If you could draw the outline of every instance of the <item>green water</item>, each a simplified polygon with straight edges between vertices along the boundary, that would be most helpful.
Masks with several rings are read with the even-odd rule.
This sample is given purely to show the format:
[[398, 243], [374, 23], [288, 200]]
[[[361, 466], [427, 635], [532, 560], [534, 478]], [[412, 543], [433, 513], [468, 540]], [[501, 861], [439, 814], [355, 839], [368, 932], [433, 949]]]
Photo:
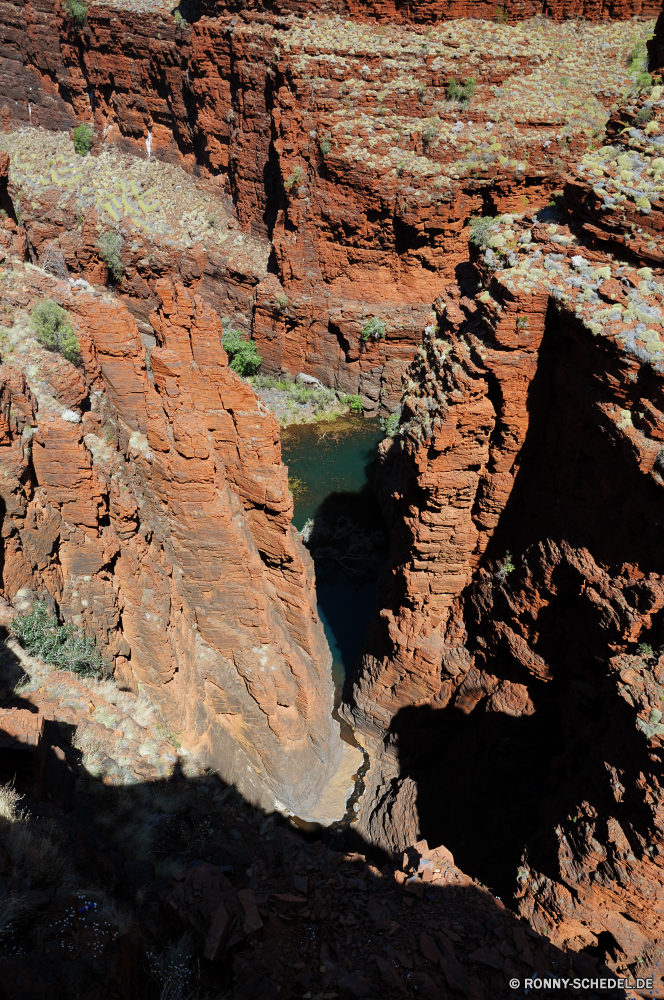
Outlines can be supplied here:
[[[330, 523], [343, 516], [367, 533], [381, 532], [384, 538], [383, 559], [387, 552], [387, 538], [372, 484], [377, 465], [377, 444], [384, 436], [378, 420], [358, 418], [340, 418], [333, 423], [293, 426], [282, 430], [282, 458], [289, 469], [289, 479], [294, 499], [294, 524], [300, 531], [308, 520], [321, 518]], [[359, 575], [346, 572], [332, 559], [315, 559], [318, 608], [333, 656], [333, 672], [338, 700], [345, 678], [351, 675], [368, 626], [375, 609], [378, 592], [379, 559], [374, 558], [369, 568]]]

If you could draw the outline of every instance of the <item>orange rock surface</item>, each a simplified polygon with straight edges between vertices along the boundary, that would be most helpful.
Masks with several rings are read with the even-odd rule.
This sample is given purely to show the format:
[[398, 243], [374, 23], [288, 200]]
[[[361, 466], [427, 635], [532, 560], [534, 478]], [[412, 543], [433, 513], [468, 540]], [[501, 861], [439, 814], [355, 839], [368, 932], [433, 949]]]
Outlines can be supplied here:
[[[316, 14], [218, 11], [179, 28], [166, 8], [152, 8], [149, 23], [136, 5], [92, 6], [83, 27], [63, 22], [60, 7], [4, 9], [7, 42], [0, 70], [0, 103], [10, 130], [21, 125], [68, 130], [79, 120], [95, 125], [94, 156], [114, 148], [156, 158], [207, 177], [223, 217], [229, 212], [221, 192], [231, 196], [240, 224], [257, 242], [246, 255], [211, 249], [199, 232], [172, 247], [136, 228], [123, 194], [109, 210], [90, 211], [75, 182], [37, 180], [50, 150], [42, 149], [15, 187], [27, 193], [23, 215], [32, 252], [39, 261], [44, 247], [58, 241], [68, 266], [95, 281], [106, 278], [96, 247], [99, 230], [119, 223], [126, 234], [121, 290], [142, 322], [147, 320], [159, 276], [173, 273], [254, 335], [266, 373], [303, 371], [362, 398], [367, 415], [398, 410], [401, 377], [416, 348], [443, 279], [453, 279], [466, 260], [470, 214], [542, 207], [562, 180], [565, 161], [584, 150], [630, 79], [625, 63], [646, 27], [635, 21], [606, 23], [602, 5], [579, 9], [590, 22], [520, 21], [539, 12], [536, 6], [488, 8], [410, 9], [348, 10], [354, 20], [344, 20], [331, 8]], [[471, 104], [448, 97], [450, 85], [472, 80], [476, 89]], [[612, 18], [653, 16], [655, 11], [640, 5], [610, 8]], [[362, 339], [372, 318], [384, 324], [385, 339]], [[481, 16], [492, 20], [455, 20], [427, 29], [405, 23]], [[366, 24], [363, 19], [374, 16], [388, 25]]]
[[[158, 702], [169, 725], [251, 800], [326, 821], [341, 817], [358, 754], [340, 740], [338, 724], [331, 719], [332, 691], [329, 651], [316, 610], [312, 562], [290, 524], [292, 504], [275, 421], [245, 383], [227, 367], [218, 316], [202, 298], [165, 279], [156, 286], [161, 306], [152, 318], [158, 344], [150, 353], [150, 371], [134, 321], [122, 303], [16, 266], [5, 271], [2, 289], [3, 305], [13, 310], [18, 339], [0, 369], [2, 384], [2, 495], [5, 506], [3, 590], [10, 600], [24, 587], [51, 594], [65, 618], [96, 637], [118, 680], [135, 689], [139, 684]], [[20, 338], [21, 312], [46, 295], [66, 306], [76, 327], [85, 366], [83, 391], [72, 392], [79, 372], [69, 363], [40, 349], [27, 330]], [[25, 380], [26, 349], [30, 354], [32, 390]], [[90, 391], [92, 407], [81, 415], [78, 405]]]
[[[437, 318], [407, 376], [400, 437], [383, 445], [382, 491], [392, 529], [393, 561], [347, 712], [374, 761], [358, 818], [366, 838], [402, 848], [422, 832], [441, 835], [457, 856], [454, 837], [465, 829], [467, 855], [513, 859], [520, 912], [561, 947], [575, 951], [600, 944], [612, 969], [655, 967], [661, 957], [664, 825], [662, 811], [662, 615], [664, 587], [660, 515], [664, 416], [664, 272], [641, 264], [657, 264], [661, 245], [657, 138], [664, 113], [659, 87], [650, 93], [649, 116], [638, 116], [643, 97], [627, 113], [635, 122], [605, 147], [586, 157], [569, 177], [564, 200], [536, 217], [508, 215], [488, 225], [478, 241], [475, 288], [450, 285], [437, 301]], [[539, 788], [530, 790], [504, 760], [518, 761], [523, 776], [530, 766], [514, 747], [529, 739]], [[461, 785], [450, 773], [464, 753], [473, 757]], [[490, 800], [492, 770], [503, 777], [502, 802]], [[503, 781], [513, 773], [514, 795]], [[607, 241], [623, 259], [606, 252]]]
[[[381, 495], [392, 535], [392, 560], [346, 714], [372, 757], [356, 826], [367, 841], [391, 851], [408, 847], [422, 835], [452, 848], [460, 866], [488, 884], [498, 870], [518, 879], [518, 906], [536, 929], [567, 952], [598, 948], [612, 969], [634, 973], [662, 958], [661, 656], [664, 587], [660, 517], [664, 437], [662, 232], [661, 91], [637, 97], [633, 54], [645, 41], [649, 25], [604, 20], [655, 16], [650, 5], [551, 7], [553, 21], [576, 12], [601, 23], [512, 20], [541, 13], [534, 6], [365, 8], [209, 10], [192, 25], [176, 24], [166, 7], [147, 10], [138, 2], [92, 7], [82, 28], [63, 21], [59, 6], [3, 8], [6, 42], [0, 76], [2, 142], [13, 154], [8, 187], [22, 217], [2, 220], [3, 250], [104, 282], [98, 235], [109, 227], [124, 235], [116, 302], [18, 268], [9, 310], [25, 310], [44, 289], [67, 304], [81, 333], [86, 385], [59, 363], [32, 373], [8, 359], [0, 369], [6, 524], [4, 583], [7, 595], [45, 587], [67, 617], [97, 635], [120, 678], [153, 692], [168, 719], [252, 800], [313, 816], [338, 814], [351, 766], [331, 718], [329, 655], [315, 610], [312, 566], [290, 527], [291, 505], [274, 422], [248, 387], [228, 371], [220, 344], [220, 314], [251, 330], [267, 373], [302, 371], [361, 396], [366, 414], [403, 409], [399, 437], [382, 445]], [[172, 171], [163, 175], [174, 212], [188, 182], [222, 209], [224, 247], [198, 217], [152, 226], [153, 205], [121, 184], [93, 207], [77, 171], [64, 168], [52, 134], [81, 120], [95, 125], [91, 161], [154, 158]], [[149, 366], [124, 300], [156, 337]], [[93, 402], [80, 421], [61, 415], [89, 393]], [[654, 69], [660, 65], [660, 30], [650, 46]], [[467, 17], [426, 31], [417, 23]], [[320, 804], [326, 787], [334, 788], [335, 805]]]

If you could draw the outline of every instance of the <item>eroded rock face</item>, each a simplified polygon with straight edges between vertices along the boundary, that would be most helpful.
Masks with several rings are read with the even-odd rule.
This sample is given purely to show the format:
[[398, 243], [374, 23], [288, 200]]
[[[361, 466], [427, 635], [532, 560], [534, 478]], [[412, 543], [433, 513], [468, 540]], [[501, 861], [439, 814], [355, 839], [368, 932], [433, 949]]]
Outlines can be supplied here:
[[[135, 9], [93, 7], [82, 27], [63, 20], [59, 5], [5, 9], [7, 44], [0, 68], [0, 108], [5, 129], [28, 125], [67, 131], [79, 120], [95, 126], [94, 157], [109, 148], [177, 164], [208, 179], [225, 215], [224, 195], [231, 196], [241, 228], [258, 242], [247, 253], [210, 250], [200, 232], [187, 232], [183, 246], [152, 239], [129, 188], [109, 192], [92, 211], [73, 175], [59, 161], [41, 175], [50, 151], [41, 149], [17, 185], [25, 194], [25, 221], [33, 259], [39, 259], [45, 242], [57, 240], [68, 266], [99, 282], [107, 276], [96, 249], [99, 229], [121, 225], [126, 235], [120, 291], [145, 322], [158, 277], [173, 274], [254, 335], [267, 374], [304, 372], [361, 398], [367, 415], [394, 413], [400, 405], [400, 384], [441, 287], [466, 265], [470, 215], [541, 208], [561, 183], [565, 162], [585, 149], [630, 80], [624, 61], [643, 31], [639, 23], [521, 23], [538, 12], [536, 5], [487, 11], [485, 5], [391, 9], [328, 7], [312, 16], [301, 8], [236, 12], [211, 8], [191, 25], [178, 26], [167, 8], [150, 8], [150, 18]], [[583, 8], [590, 19], [648, 16], [651, 8], [635, 5]], [[473, 80], [474, 102], [449, 100], [449, 85]], [[381, 323], [385, 335], [367, 336], [368, 321]], [[465, 17], [426, 31], [417, 24]], [[237, 292], [225, 300], [218, 295], [220, 284]], [[385, 25], [363, 23], [369, 17], [390, 23]]]
[[[26, 309], [45, 295], [60, 301], [71, 314], [81, 343], [85, 372], [31, 344], [29, 360], [20, 342], [1, 367], [3, 401], [2, 496], [5, 505], [3, 591], [10, 600], [23, 587], [50, 594], [64, 617], [96, 636], [118, 679], [134, 689], [140, 684], [159, 705], [169, 725], [200, 750], [228, 781], [233, 781], [249, 800], [327, 821], [342, 816], [358, 753], [340, 741], [338, 724], [332, 721], [331, 658], [316, 609], [312, 562], [291, 526], [292, 504], [275, 421], [246, 384], [227, 367], [218, 316], [204, 300], [167, 280], [157, 285], [161, 306], [152, 318], [158, 345], [150, 351], [150, 369], [133, 319], [122, 304], [18, 266], [4, 273], [3, 298], [9, 309]], [[79, 405], [89, 398], [92, 406], [81, 415]]]
[[[655, 90], [649, 134], [636, 101], [619, 147], [608, 146], [581, 163], [567, 185], [570, 224], [561, 208], [535, 220], [507, 216], [486, 231], [477, 261], [478, 288], [450, 286], [437, 302], [438, 320], [409, 371], [400, 437], [383, 448], [382, 490], [387, 513], [392, 520], [393, 562], [347, 712], [374, 759], [359, 822], [366, 835], [390, 847], [407, 845], [420, 833], [441, 838], [486, 883], [511, 864], [518, 881], [519, 910], [557, 943], [573, 950], [599, 944], [613, 968], [659, 961], [661, 944], [662, 848], [661, 660], [664, 556], [659, 525], [662, 479], [664, 285], [639, 258], [643, 247], [654, 265], [658, 253], [661, 197], [651, 164], [659, 151], [647, 138], [656, 133], [663, 113]], [[611, 238], [616, 257], [604, 251]], [[598, 189], [599, 161], [605, 187]]]
[[[422, 831], [435, 844], [466, 836], [465, 869], [486, 858], [486, 883], [496, 870], [518, 872], [523, 913], [561, 944], [578, 949], [611, 934], [614, 967], [656, 957], [660, 916], [640, 916], [659, 877], [647, 847], [660, 842], [659, 661], [634, 647], [657, 632], [664, 602], [660, 533], [651, 516], [661, 500], [660, 292], [640, 265], [660, 263], [658, 172], [639, 105], [614, 118], [608, 134], [629, 145], [630, 163], [597, 162], [592, 150], [565, 190], [581, 217], [572, 230], [556, 216], [532, 218], [562, 181], [566, 162], [589, 150], [630, 78], [624, 63], [641, 31], [636, 25], [537, 25], [537, 44], [518, 28], [462, 22], [428, 34], [257, 11], [240, 18], [227, 11], [179, 28], [163, 8], [150, 17], [118, 7], [94, 9], [82, 30], [62, 23], [59, 8], [27, 12], [27, 31], [13, 31], [2, 121], [67, 130], [75, 117], [95, 123], [95, 156], [110, 146], [198, 171], [233, 198], [239, 222], [258, 241], [260, 265], [206, 252], [200, 232], [156, 256], [131, 222], [136, 199], [124, 189], [83, 218], [79, 237], [67, 233], [79, 205], [58, 165], [26, 207], [25, 247], [41, 263], [46, 240], [58, 242], [67, 266], [100, 281], [96, 227], [123, 225], [128, 247], [118, 293], [160, 305], [150, 320], [159, 337], [147, 375], [132, 327], [98, 326], [94, 305], [71, 307], [85, 328], [88, 382], [108, 398], [77, 423], [48, 415], [44, 392], [18, 372], [7, 376], [6, 436], [20, 459], [18, 412], [40, 409], [31, 465], [12, 465], [6, 503], [22, 512], [21, 482], [44, 486], [7, 542], [7, 576], [14, 590], [40, 579], [64, 610], [102, 636], [121, 676], [159, 692], [168, 718], [210, 743], [247, 796], [260, 796], [253, 773], [282, 800], [284, 761], [298, 778], [308, 766], [328, 784], [342, 753], [323, 698], [308, 697], [323, 675], [310, 569], [288, 527], [290, 513], [274, 428], [215, 355], [220, 330], [208, 302], [223, 286], [255, 336], [267, 372], [302, 371], [361, 395], [368, 414], [398, 408], [402, 375], [426, 333], [406, 377], [401, 438], [383, 446], [383, 496], [393, 535], [393, 565], [347, 713], [373, 757], [360, 808], [359, 831], [386, 850], [412, 845]], [[469, 215], [514, 214], [473, 239], [483, 247], [474, 269], [468, 267]], [[473, 79], [481, 96], [474, 108], [449, 100], [450, 83]], [[583, 71], [584, 93], [559, 93], [565, 67]], [[22, 234], [11, 219], [2, 225], [7, 250]], [[410, 8], [402, 17], [435, 19], [439, 11]], [[120, 414], [117, 433], [99, 436], [115, 410]], [[74, 407], [81, 388], [72, 377], [66, 387]], [[620, 17], [649, 12], [633, 6], [610, 11]], [[311, 814], [305, 782], [297, 812]], [[630, 164], [642, 151], [652, 166]], [[159, 280], [177, 271], [183, 285]], [[280, 683], [263, 678], [272, 665]]]

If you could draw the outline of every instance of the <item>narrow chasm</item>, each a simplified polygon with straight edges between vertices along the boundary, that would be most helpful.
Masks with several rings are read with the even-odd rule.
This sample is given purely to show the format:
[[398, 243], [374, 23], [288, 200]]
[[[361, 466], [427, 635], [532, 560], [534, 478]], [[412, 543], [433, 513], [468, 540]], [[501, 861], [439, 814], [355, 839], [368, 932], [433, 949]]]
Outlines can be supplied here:
[[423, 0], [224, 2], [10, 0], [0, 7], [0, 806], [0, 1000], [526, 1000], [540, 991], [593, 1000], [664, 997], [664, 16], [659, 0], [610, 4]]
[[388, 556], [389, 540], [374, 487], [378, 458], [377, 444], [384, 439], [381, 421], [347, 417], [335, 421], [291, 426], [281, 432], [283, 459], [289, 470], [289, 484], [294, 502], [293, 522], [314, 559], [318, 608], [332, 653], [336, 706], [340, 703], [345, 683], [352, 678], [356, 661], [361, 652], [369, 623], [376, 609], [378, 597], [378, 581]]

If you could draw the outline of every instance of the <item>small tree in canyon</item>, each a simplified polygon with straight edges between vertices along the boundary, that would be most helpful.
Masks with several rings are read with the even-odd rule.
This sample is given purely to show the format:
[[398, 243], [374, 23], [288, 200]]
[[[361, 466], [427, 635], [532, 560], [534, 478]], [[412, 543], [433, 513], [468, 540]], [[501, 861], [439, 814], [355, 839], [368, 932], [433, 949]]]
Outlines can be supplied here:
[[77, 154], [84, 157], [88, 154], [92, 146], [94, 135], [93, 128], [88, 123], [82, 123], [73, 129], [72, 136], [74, 147]]
[[115, 281], [119, 281], [122, 276], [122, 262], [121, 257], [122, 253], [123, 241], [119, 233], [110, 230], [102, 235], [97, 245], [101, 259], [106, 265], [110, 273]]
[[376, 317], [372, 317], [364, 326], [361, 332], [361, 340], [365, 343], [371, 340], [376, 341], [385, 337], [385, 323]]
[[228, 330], [222, 334], [222, 344], [229, 357], [229, 367], [243, 377], [247, 377], [256, 374], [262, 362], [262, 357], [258, 354], [255, 342], [248, 339], [241, 330]]
[[37, 339], [44, 347], [61, 354], [69, 361], [74, 364], [80, 364], [80, 345], [75, 333], [70, 316], [67, 311], [51, 299], [45, 299], [34, 306], [30, 318], [30, 325]]
[[68, 18], [79, 23], [83, 23], [86, 18], [88, 10], [87, 4], [81, 0], [65, 0], [64, 8]]

